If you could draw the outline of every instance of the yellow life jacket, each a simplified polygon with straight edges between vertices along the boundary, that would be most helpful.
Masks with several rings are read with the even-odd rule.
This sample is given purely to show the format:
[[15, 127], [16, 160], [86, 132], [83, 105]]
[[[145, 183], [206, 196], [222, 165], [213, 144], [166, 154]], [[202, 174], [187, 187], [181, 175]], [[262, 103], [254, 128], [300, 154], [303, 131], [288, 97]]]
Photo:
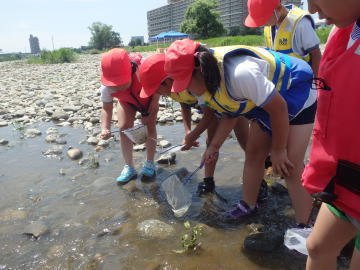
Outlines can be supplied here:
[[293, 41], [296, 27], [299, 21], [305, 16], [306, 16], [310, 19], [313, 26], [315, 28], [314, 22], [312, 18], [309, 13], [293, 5], [289, 5], [285, 7], [290, 9], [288, 14], [280, 25], [280, 26], [275, 36], [275, 40], [272, 39], [272, 27], [268, 26], [264, 27], [264, 31], [265, 43], [268, 48], [282, 53], [291, 55], [306, 61], [306, 62], [310, 63], [311, 59], [309, 54], [303, 56], [296, 54], [293, 50]]
[[178, 93], [171, 93], [170, 96], [172, 99], [180, 103], [189, 104], [187, 105], [193, 106], [197, 105], [197, 101], [196, 97], [192, 95], [186, 90]]
[[234, 46], [219, 47], [211, 49], [212, 52], [217, 59], [221, 75], [221, 82], [220, 87], [213, 97], [207, 90], [203, 96], [205, 104], [217, 112], [233, 117], [248, 113], [251, 110], [257, 106], [251, 101], [246, 99], [244, 100], [235, 100], [229, 93], [225, 85], [224, 66], [228, 57], [243, 55], [250, 55], [264, 60], [269, 63], [269, 70], [268, 79], [272, 81], [278, 91], [283, 91], [289, 88], [290, 82], [290, 70], [291, 66], [289, 57], [286, 55], [277, 53], [277, 52], [261, 48], [240, 45]]

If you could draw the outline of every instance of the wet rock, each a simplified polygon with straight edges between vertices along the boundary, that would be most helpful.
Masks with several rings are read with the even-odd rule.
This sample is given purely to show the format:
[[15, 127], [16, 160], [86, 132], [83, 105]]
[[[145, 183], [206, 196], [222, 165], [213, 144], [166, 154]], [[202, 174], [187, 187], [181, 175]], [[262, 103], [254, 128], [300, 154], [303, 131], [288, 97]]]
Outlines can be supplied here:
[[58, 129], [54, 127], [51, 127], [47, 129], [46, 134], [50, 135], [51, 134], [58, 134]]
[[62, 156], [63, 148], [61, 147], [55, 147], [51, 149], [49, 149], [47, 150], [42, 152], [43, 155], [47, 157], [55, 157], [55, 158], [60, 156], [61, 154]]
[[96, 151], [94, 152], [100, 152], [104, 150], [104, 147], [100, 146], [96, 146], [94, 150]]
[[53, 112], [55, 113], [52, 114], [52, 118], [50, 119], [57, 121], [62, 120], [66, 120], [70, 117], [69, 116], [64, 110], [59, 109]]
[[84, 158], [79, 161], [79, 165], [87, 168], [90, 168], [94, 169], [99, 167], [99, 163], [96, 159], [95, 156], [89, 156], [86, 158]]
[[173, 227], [168, 224], [158, 220], [145, 220], [137, 225], [137, 231], [144, 237], [154, 239], [164, 239], [174, 234], [175, 231]]
[[57, 138], [58, 140], [58, 136], [55, 134], [51, 134], [45, 137], [45, 141], [49, 143], [53, 143], [56, 142]]
[[81, 158], [83, 156], [83, 152], [80, 149], [76, 148], [72, 148], [68, 150], [67, 154], [69, 158], [73, 160], [77, 160]]
[[100, 119], [97, 117], [92, 117], [88, 120], [93, 124], [96, 124], [100, 122]]
[[19, 220], [27, 218], [28, 214], [27, 212], [23, 210], [13, 209], [8, 209], [3, 212], [0, 213], [0, 221], [6, 221]]
[[62, 168], [61, 168], [59, 172], [59, 174], [63, 176], [66, 175], [66, 170]]
[[109, 141], [107, 140], [100, 140], [97, 145], [103, 147], [107, 147], [109, 145]]
[[196, 123], [200, 122], [200, 121], [202, 118], [202, 114], [197, 113], [199, 112], [194, 112], [196, 113], [193, 113], [191, 117], [192, 121]]
[[48, 227], [44, 222], [40, 221], [34, 221], [25, 227], [23, 234], [36, 238], [36, 239], [42, 235], [46, 234], [45, 233], [49, 232], [49, 228]]
[[288, 192], [287, 188], [283, 185], [277, 182], [274, 182], [271, 186], [271, 190], [275, 193], [280, 195], [284, 195], [288, 194]]
[[17, 110], [17, 111], [13, 113], [13, 116], [17, 118], [22, 117], [25, 115], [25, 110]]
[[0, 139], [0, 145], [8, 145], [9, 141], [5, 139]]
[[48, 251], [47, 253], [47, 257], [52, 258], [58, 258], [62, 257], [65, 253], [65, 246], [61, 245], [54, 245], [56, 246], [51, 246]]
[[189, 171], [185, 168], [181, 168], [177, 170], [176, 169], [175, 174], [179, 177], [177, 178], [181, 179], [188, 175], [189, 173]]
[[99, 139], [98, 139], [95, 137], [91, 137], [93, 136], [89, 137], [87, 140], [87, 143], [91, 145], [97, 145], [99, 143]]
[[67, 141], [65, 139], [61, 138], [57, 138], [55, 142], [56, 144], [63, 145], [67, 144]]
[[282, 244], [284, 240], [284, 237], [283, 232], [277, 231], [276, 232], [272, 231], [268, 231], [266, 232], [262, 232], [248, 235], [245, 239], [244, 242], [244, 248], [248, 250], [259, 252], [273, 252], [277, 250]]
[[63, 111], [66, 112], [76, 112], [80, 110], [81, 108], [77, 106], [72, 106], [71, 105], [63, 107]]
[[25, 137], [28, 138], [34, 138], [41, 135], [42, 134], [40, 130], [36, 129], [27, 129], [24, 134]]
[[159, 143], [159, 146], [163, 148], [166, 148], [172, 145], [171, 144], [169, 141], [165, 140], [161, 140]]
[[0, 121], [0, 127], [3, 127], [8, 126], [8, 122], [4, 121]]
[[170, 154], [165, 154], [160, 156], [157, 161], [158, 164], [167, 164], [171, 165], [176, 163], [176, 153], [168, 153]]
[[146, 149], [146, 145], [144, 144], [138, 144], [140, 145], [135, 145], [133, 149], [135, 151], [144, 151]]

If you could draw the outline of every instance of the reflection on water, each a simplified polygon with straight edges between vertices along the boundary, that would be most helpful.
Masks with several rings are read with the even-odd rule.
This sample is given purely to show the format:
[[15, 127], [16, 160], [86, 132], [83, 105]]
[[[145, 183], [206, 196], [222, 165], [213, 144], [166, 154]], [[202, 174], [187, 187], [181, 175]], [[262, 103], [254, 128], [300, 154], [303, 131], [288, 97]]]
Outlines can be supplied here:
[[[202, 147], [183, 153], [177, 153], [177, 165], [163, 166], [154, 182], [146, 183], [138, 179], [120, 187], [116, 185], [114, 179], [120, 173], [121, 163], [119, 142], [112, 143], [105, 151], [98, 153], [100, 165], [99, 169], [86, 169], [66, 157], [66, 151], [69, 146], [79, 147], [86, 154], [94, 151], [94, 147], [78, 143], [86, 137], [85, 132], [79, 129], [59, 128], [68, 142], [63, 151], [63, 159], [46, 158], [40, 153], [52, 147], [44, 141], [44, 135], [33, 139], [21, 139], [20, 134], [11, 127], [0, 128], [0, 138], [9, 139], [11, 146], [0, 146], [0, 269], [187, 269], [250, 269], [303, 269], [304, 258], [290, 254], [284, 249], [268, 254], [249, 254], [243, 251], [243, 239], [250, 231], [248, 223], [257, 222], [257, 218], [246, 220], [241, 224], [228, 224], [221, 219], [220, 213], [229, 208], [239, 197], [244, 156], [235, 140], [228, 140], [222, 149], [215, 177], [218, 192], [230, 201], [227, 203], [216, 197], [198, 198], [195, 193], [199, 181], [202, 177], [203, 172], [199, 172], [187, 186], [193, 195], [193, 202], [187, 214], [181, 218], [175, 218], [159, 186], [169, 172], [184, 167], [191, 171], [195, 169], [204, 148], [204, 139], [200, 140]], [[195, 253], [176, 254], [172, 251], [180, 248], [180, 237], [186, 232], [182, 223], [187, 220], [194, 224], [201, 223], [205, 225], [204, 234], [200, 238], [201, 246]], [[171, 226], [175, 230], [167, 235], [161, 234], [155, 238], [143, 237], [136, 228], [138, 224], [146, 220], [159, 220]], [[159, 133], [174, 144], [181, 143], [183, 128], [181, 124], [170, 126], [159, 126]], [[29, 225], [35, 221], [47, 229], [36, 239], [25, 234]], [[134, 156], [139, 169], [144, 158], [142, 152], [136, 152]], [[48, 126], [37, 126], [44, 134]], [[273, 214], [269, 213], [269, 222], [279, 222], [270, 220]]]

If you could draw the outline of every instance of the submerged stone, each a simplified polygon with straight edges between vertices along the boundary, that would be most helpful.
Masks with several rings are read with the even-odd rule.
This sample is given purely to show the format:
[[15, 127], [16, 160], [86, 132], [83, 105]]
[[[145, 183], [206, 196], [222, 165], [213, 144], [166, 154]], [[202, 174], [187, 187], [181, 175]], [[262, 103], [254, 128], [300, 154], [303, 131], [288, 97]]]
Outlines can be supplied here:
[[170, 236], [175, 232], [174, 228], [170, 225], [161, 221], [157, 220], [145, 220], [137, 225], [137, 229], [143, 237], [155, 239], [164, 239]]

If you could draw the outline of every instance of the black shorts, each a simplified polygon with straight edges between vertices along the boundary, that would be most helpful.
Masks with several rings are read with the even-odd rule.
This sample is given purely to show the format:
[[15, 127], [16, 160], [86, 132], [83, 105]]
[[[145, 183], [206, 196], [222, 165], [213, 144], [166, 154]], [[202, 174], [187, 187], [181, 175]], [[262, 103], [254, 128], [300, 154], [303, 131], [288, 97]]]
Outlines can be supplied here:
[[317, 108], [317, 102], [314, 103], [314, 104], [307, 108], [302, 111], [293, 119], [291, 120], [289, 124], [292, 125], [299, 125], [310, 124], [314, 123], [315, 119], [316, 112]]

